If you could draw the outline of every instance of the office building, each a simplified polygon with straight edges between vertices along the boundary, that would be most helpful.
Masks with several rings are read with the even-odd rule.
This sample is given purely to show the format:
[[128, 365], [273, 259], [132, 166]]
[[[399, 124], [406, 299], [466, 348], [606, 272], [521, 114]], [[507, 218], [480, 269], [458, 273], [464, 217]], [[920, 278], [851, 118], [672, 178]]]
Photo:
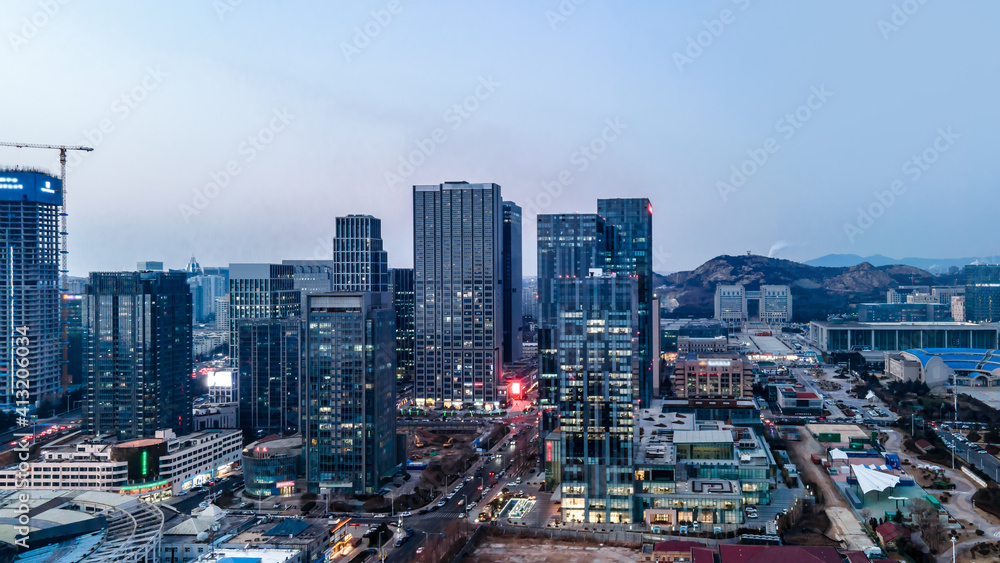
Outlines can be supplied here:
[[297, 319], [243, 319], [237, 325], [239, 419], [244, 438], [248, 442], [270, 435], [287, 436], [297, 433], [300, 426], [300, 343], [301, 321]]
[[595, 268], [587, 278], [560, 280], [557, 284], [560, 314], [554, 331], [559, 369], [558, 412], [560, 422], [561, 454], [562, 513], [564, 521], [631, 523], [634, 407], [638, 399], [638, 343], [634, 337], [638, 325], [637, 280], [629, 276], [614, 276]]
[[896, 288], [890, 288], [887, 292], [887, 303], [906, 303], [908, 296], [918, 294], [926, 294], [931, 292], [931, 287], [926, 285], [903, 285]]
[[67, 332], [66, 358], [63, 381], [64, 385], [79, 385], [85, 383], [86, 370], [84, 348], [83, 316], [84, 312], [84, 298], [83, 294], [64, 293], [61, 297]]
[[635, 336], [639, 344], [639, 406], [648, 407], [653, 395], [653, 382], [652, 359], [654, 330], [652, 322], [653, 274], [652, 203], [646, 198], [598, 199], [598, 214], [604, 218], [607, 248], [605, 270], [621, 276], [634, 276], [637, 281], [638, 332]]
[[964, 270], [966, 280], [965, 291], [965, 312], [966, 320], [973, 322], [1000, 322], [1000, 265], [975, 264], [966, 266]]
[[713, 339], [720, 336], [725, 337], [729, 334], [729, 325], [726, 321], [711, 319], [661, 319], [660, 328], [661, 349], [664, 353], [679, 352], [680, 337], [688, 337], [694, 339]]
[[152, 437], [157, 430], [169, 429], [180, 435], [189, 433], [192, 426], [193, 381], [191, 377], [192, 356], [191, 296], [184, 273], [144, 272], [96, 272], [91, 274], [85, 299], [83, 324], [87, 371], [87, 389], [84, 413], [86, 430], [93, 434], [109, 434], [122, 440]]
[[396, 466], [395, 351], [394, 316], [390, 293], [341, 292], [309, 297], [306, 318], [303, 440], [306, 478], [310, 492], [317, 493], [324, 490], [347, 494], [375, 493], [379, 488], [382, 480], [394, 472]]
[[415, 403], [419, 406], [455, 408], [467, 405], [483, 408], [499, 408], [504, 396], [498, 385], [502, 369], [503, 308], [502, 265], [502, 201], [500, 185], [455, 182], [436, 185], [418, 185], [413, 188], [414, 221], [415, 359]]
[[195, 431], [199, 431], [217, 429], [238, 429], [238, 415], [239, 405], [233, 402], [216, 404], [210, 403], [203, 403], [193, 408], [193, 425]]
[[812, 321], [809, 326], [809, 340], [823, 352], [866, 351], [898, 351], [925, 348], [966, 348], [997, 349], [998, 325], [954, 322], [907, 322], [867, 323], [844, 321]]
[[[81, 436], [57, 445], [43, 446], [37, 457], [28, 460], [31, 470], [27, 472], [27, 487], [40, 490], [83, 489], [139, 496], [151, 501], [163, 500], [213, 479], [228, 476], [240, 462], [241, 436], [237, 429], [194, 432], [178, 437], [170, 430], [159, 431], [148, 438], [124, 441], [106, 437]], [[0, 470], [0, 489], [25, 488], [16, 482], [26, 480], [18, 472], [17, 465]]]
[[537, 215], [537, 242], [538, 332], [540, 429], [540, 436], [544, 436], [558, 427], [557, 410], [559, 383], [559, 362], [557, 356], [556, 328], [559, 320], [558, 291], [561, 279], [586, 279], [591, 269], [601, 268], [605, 261], [604, 221], [598, 214], [560, 214], [556, 215]]
[[[950, 305], [928, 302], [919, 303], [908, 302], [904, 303], [864, 303], [858, 304], [858, 322], [934, 322], [951, 321]], [[929, 297], [931, 294], [921, 294]]]
[[678, 356], [684, 356], [690, 353], [724, 353], [728, 351], [728, 339], [726, 336], [704, 337], [679, 336], [677, 339], [677, 348]]
[[539, 298], [538, 277], [529, 277], [523, 279], [522, 302], [522, 317], [528, 322], [537, 324], [539, 317]]
[[395, 315], [396, 361], [396, 372], [397, 380], [404, 380], [412, 383], [414, 374], [414, 273], [412, 268], [392, 268], [390, 272], [390, 277]]
[[522, 212], [520, 207], [511, 201], [503, 201], [503, 250], [502, 255], [503, 275], [502, 279], [503, 297], [503, 361], [505, 365], [518, 360], [522, 357], [523, 334], [522, 295]]
[[247, 446], [242, 452], [242, 465], [247, 494], [257, 496], [266, 496], [289, 495], [295, 493], [295, 482], [298, 476], [302, 474], [302, 457], [303, 443], [301, 434], [288, 438], [281, 438], [277, 436], [268, 436]]
[[208, 397], [209, 403], [218, 404], [225, 404], [237, 402], [237, 377], [235, 373], [232, 369], [219, 369], [206, 372], [206, 386], [208, 390]]
[[[786, 285], [761, 285], [758, 290], [748, 290], [741, 284], [734, 285], [717, 285], [715, 296], [715, 319], [729, 322], [740, 323], [750, 320], [757, 320], [766, 324], [783, 323], [791, 322], [793, 317], [793, 301], [791, 289]], [[748, 301], [755, 301], [757, 314], [752, 316]]]
[[683, 357], [679, 355], [674, 367], [674, 376], [673, 387], [675, 395], [680, 398], [726, 398], [733, 399], [753, 397], [753, 366], [750, 360], [735, 353], [689, 353]]
[[967, 322], [965, 311], [965, 295], [956, 295], [951, 297], [950, 308], [952, 319], [956, 322]]
[[137, 266], [136, 270], [140, 272], [148, 271], [159, 272], [164, 271], [164, 263], [161, 261], [141, 261], [137, 262]]
[[187, 279], [192, 295], [193, 309], [193, 320], [197, 323], [206, 323], [213, 322], [216, 317], [216, 302], [227, 294], [228, 289], [223, 276], [213, 275], [194, 275]]
[[[59, 273], [60, 246], [58, 222], [62, 196], [61, 180], [42, 172], [23, 169], [0, 169], [0, 214], [4, 218], [0, 227], [0, 282], [0, 377], [3, 383], [4, 402], [12, 408], [16, 406], [39, 405], [43, 399], [55, 399], [62, 391], [62, 344]], [[15, 381], [27, 381], [28, 397], [18, 396]]]
[[229, 294], [230, 365], [238, 367], [237, 334], [237, 325], [241, 319], [282, 319], [299, 318], [301, 309], [300, 293], [294, 286], [294, 266], [284, 264], [243, 263], [229, 265]]
[[305, 308], [307, 296], [330, 292], [333, 288], [333, 260], [283, 260], [281, 264], [293, 266], [293, 287], [301, 293], [301, 311]]
[[332, 285], [333, 291], [366, 292], [389, 292], [389, 275], [387, 255], [384, 249], [381, 234], [381, 220], [368, 215], [349, 215], [345, 217], [337, 217], [335, 230], [336, 234], [333, 240], [333, 274]]

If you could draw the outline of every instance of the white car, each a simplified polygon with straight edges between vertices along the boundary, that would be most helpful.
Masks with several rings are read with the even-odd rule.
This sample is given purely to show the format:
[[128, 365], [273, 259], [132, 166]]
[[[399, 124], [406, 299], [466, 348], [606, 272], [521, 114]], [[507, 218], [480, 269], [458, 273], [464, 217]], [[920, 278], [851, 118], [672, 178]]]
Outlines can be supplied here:
[[412, 516], [412, 513], [410, 512], [404, 512], [399, 515], [402, 517], [408, 517]]

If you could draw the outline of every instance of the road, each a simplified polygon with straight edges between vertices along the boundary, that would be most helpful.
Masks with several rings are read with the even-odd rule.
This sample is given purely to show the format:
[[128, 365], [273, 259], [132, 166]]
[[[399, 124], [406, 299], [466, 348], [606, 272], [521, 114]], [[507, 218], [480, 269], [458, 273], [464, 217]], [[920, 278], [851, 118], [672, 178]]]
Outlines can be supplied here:
[[985, 474], [994, 478], [994, 481], [1000, 482], [1000, 461], [994, 456], [987, 453], [981, 453], [972, 449], [972, 444], [959, 440], [956, 434], [951, 432], [941, 431], [937, 434], [945, 443], [949, 448], [954, 448], [953, 453], [985, 473]]
[[[527, 414], [521, 414], [508, 419], [511, 424], [511, 435], [484, 455], [484, 460], [479, 462], [460, 478], [461, 482], [446, 490], [448, 494], [455, 493], [451, 499], [441, 498], [446, 504], [425, 514], [413, 513], [411, 517], [402, 518], [403, 527], [413, 527], [414, 536], [401, 546], [390, 551], [386, 559], [389, 563], [402, 563], [418, 560], [417, 547], [431, 547], [431, 542], [440, 541], [441, 537], [450, 524], [465, 515], [473, 526], [481, 508], [493, 499], [509, 481], [515, 481], [517, 476], [509, 473], [501, 475], [520, 452], [519, 447], [530, 451], [538, 449], [530, 441], [537, 428], [534, 424], [535, 416]], [[512, 434], [522, 429], [527, 440], [513, 439]], [[474, 503], [473, 511], [466, 513], [469, 503]], [[490, 486], [490, 491], [483, 497], [483, 490]], [[493, 454], [493, 460], [484, 461], [489, 454]], [[527, 488], [528, 484], [524, 483], [518, 488]], [[435, 507], [436, 502], [427, 507]]]

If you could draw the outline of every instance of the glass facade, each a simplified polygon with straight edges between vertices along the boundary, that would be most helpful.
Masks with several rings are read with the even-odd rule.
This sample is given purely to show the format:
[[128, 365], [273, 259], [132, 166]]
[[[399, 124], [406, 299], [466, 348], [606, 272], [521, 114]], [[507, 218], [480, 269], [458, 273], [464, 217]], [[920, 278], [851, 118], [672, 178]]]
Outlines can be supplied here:
[[948, 323], [928, 323], [900, 324], [888, 323], [881, 325], [877, 323], [867, 324], [860, 323], [840, 324], [814, 321], [810, 327], [810, 338], [828, 352], [847, 351], [857, 346], [868, 347], [875, 351], [898, 351], [925, 348], [968, 348], [995, 349], [998, 344], [998, 329], [996, 325], [984, 324]]
[[295, 288], [294, 273], [296, 267], [286, 264], [231, 264], [229, 270], [229, 311], [228, 318], [230, 334], [230, 365], [239, 366], [237, 324], [242, 319], [278, 319], [299, 318], [302, 304], [300, 291]]
[[294, 482], [300, 472], [302, 457], [302, 443], [300, 438], [294, 439], [256, 441], [243, 449], [241, 458], [246, 492], [251, 495], [259, 497], [294, 493]]
[[367, 292], [383, 292], [390, 291], [390, 284], [387, 254], [383, 247], [380, 219], [367, 215], [351, 215], [336, 218], [336, 234], [333, 240], [333, 260], [332, 291]]
[[502, 200], [499, 185], [458, 182], [429, 186], [414, 186], [414, 289], [415, 295], [414, 394], [417, 405], [448, 408], [466, 406], [498, 408], [502, 397], [498, 385], [502, 366], [503, 311], [502, 263]]
[[973, 322], [1000, 322], [1000, 265], [984, 265], [967, 265], [964, 269], [966, 279], [965, 294], [965, 308], [966, 320]]
[[270, 435], [286, 436], [298, 432], [300, 425], [299, 417], [300, 347], [300, 321], [296, 319], [242, 319], [237, 322], [239, 411], [239, 419], [245, 443]]
[[[58, 221], [63, 189], [59, 179], [40, 172], [0, 169], [0, 293], [0, 375], [5, 402], [11, 406], [38, 405], [43, 399], [61, 393], [62, 357], [60, 318], [59, 260], [60, 253]], [[15, 381], [26, 381], [28, 394], [24, 396], [24, 387], [15, 387]], [[19, 369], [23, 377], [16, 377]], [[17, 355], [19, 349], [25, 354]]]
[[414, 273], [412, 268], [393, 268], [390, 272], [393, 300], [396, 322], [396, 371], [397, 379], [412, 382], [414, 373]]
[[394, 314], [389, 293], [344, 293], [309, 296], [306, 325], [306, 380], [304, 390], [305, 419], [303, 426], [307, 483], [311, 492], [327, 489], [356, 494], [377, 492], [382, 478], [392, 473], [397, 464], [395, 457], [396, 422], [395, 399], [395, 349]]
[[559, 316], [553, 333], [557, 351], [558, 375], [557, 405], [561, 431], [563, 517], [565, 521], [602, 522], [632, 522], [633, 411], [638, 391], [633, 382], [638, 368], [637, 344], [634, 335], [639, 321], [636, 304], [637, 282], [636, 278], [596, 275], [580, 279], [562, 279], [556, 285]]
[[503, 296], [503, 362], [508, 363], [518, 360], [522, 357], [523, 331], [522, 300], [522, 209], [513, 202], [503, 201], [503, 278], [502, 282]]
[[177, 436], [191, 433], [193, 392], [192, 367], [192, 300], [185, 273], [141, 272], [92, 272], [86, 291], [83, 320], [85, 360], [87, 368], [87, 389], [84, 412], [84, 423], [89, 433], [110, 434], [122, 440], [152, 437], [156, 430], [172, 429]]

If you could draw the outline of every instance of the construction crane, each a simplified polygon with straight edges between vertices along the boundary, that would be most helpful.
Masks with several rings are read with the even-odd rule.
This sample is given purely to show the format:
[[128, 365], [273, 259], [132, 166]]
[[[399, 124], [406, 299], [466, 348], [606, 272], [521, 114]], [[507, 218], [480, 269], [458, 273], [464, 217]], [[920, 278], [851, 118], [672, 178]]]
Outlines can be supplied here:
[[92, 147], [7, 142], [0, 141], [0, 147], [29, 148], [56, 150], [60, 150], [60, 164], [61, 168], [60, 177], [62, 188], [62, 208], [60, 214], [60, 290], [65, 293], [68, 289], [68, 237], [67, 220], [68, 212], [67, 201], [66, 172], [67, 152], [71, 150], [88, 152], [93, 151]]

